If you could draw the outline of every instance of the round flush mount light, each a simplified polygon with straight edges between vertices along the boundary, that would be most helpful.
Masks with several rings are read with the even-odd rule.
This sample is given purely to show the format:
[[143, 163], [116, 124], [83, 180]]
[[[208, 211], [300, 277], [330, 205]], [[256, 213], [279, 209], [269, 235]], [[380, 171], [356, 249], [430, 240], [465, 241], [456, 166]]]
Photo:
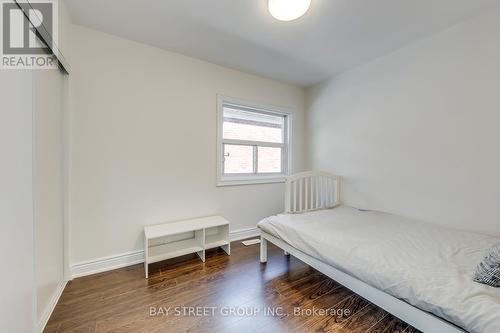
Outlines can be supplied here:
[[304, 15], [308, 10], [311, 4], [311, 0], [268, 0], [268, 5], [269, 11], [272, 16], [278, 20], [283, 21], [291, 21], [296, 19]]

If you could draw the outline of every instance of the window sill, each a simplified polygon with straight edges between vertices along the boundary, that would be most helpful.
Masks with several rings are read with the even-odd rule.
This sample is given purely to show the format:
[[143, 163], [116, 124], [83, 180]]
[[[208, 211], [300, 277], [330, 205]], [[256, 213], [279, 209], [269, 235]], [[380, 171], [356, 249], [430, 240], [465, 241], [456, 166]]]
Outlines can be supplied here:
[[217, 187], [231, 186], [250, 185], [264, 184], [279, 183], [284, 183], [286, 180], [286, 176], [275, 176], [267, 178], [232, 178], [230, 177], [217, 180]]

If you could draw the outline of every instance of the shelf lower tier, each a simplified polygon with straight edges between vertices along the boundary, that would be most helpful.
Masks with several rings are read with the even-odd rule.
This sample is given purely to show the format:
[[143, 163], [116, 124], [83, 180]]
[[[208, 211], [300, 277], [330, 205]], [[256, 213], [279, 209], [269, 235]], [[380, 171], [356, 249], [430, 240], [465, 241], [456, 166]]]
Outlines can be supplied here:
[[147, 263], [153, 263], [177, 257], [193, 253], [199, 252], [204, 250], [204, 249], [195, 238], [186, 240], [170, 243], [152, 247], [148, 248], [148, 254]]
[[221, 237], [221, 235], [217, 235], [219, 234], [215, 235], [207, 236], [206, 239], [205, 245], [205, 249], [211, 249], [230, 244], [226, 237]]

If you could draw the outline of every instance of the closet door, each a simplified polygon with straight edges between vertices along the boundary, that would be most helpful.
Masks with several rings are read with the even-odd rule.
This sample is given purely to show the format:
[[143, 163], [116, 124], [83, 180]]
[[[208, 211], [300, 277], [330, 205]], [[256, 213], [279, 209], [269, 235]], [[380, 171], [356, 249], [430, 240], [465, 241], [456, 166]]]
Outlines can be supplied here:
[[64, 88], [65, 78], [63, 73], [57, 69], [33, 71], [34, 157], [34, 204], [35, 248], [36, 314], [38, 324], [46, 320], [46, 316], [50, 312], [52, 300], [56, 298], [64, 281], [64, 170]]
[[6, 70], [0, 70], [0, 246], [0, 257], [2, 268], [0, 276], [0, 332], [33, 332], [34, 315], [33, 310], [34, 291], [33, 286], [34, 265], [33, 222], [32, 160], [32, 73], [28, 71]]

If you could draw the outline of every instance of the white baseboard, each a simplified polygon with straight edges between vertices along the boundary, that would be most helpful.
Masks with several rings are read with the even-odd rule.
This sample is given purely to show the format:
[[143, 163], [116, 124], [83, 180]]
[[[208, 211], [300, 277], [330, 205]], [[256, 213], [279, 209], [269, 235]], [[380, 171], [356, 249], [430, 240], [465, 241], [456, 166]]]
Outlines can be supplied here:
[[72, 279], [99, 273], [112, 270], [129, 266], [137, 264], [144, 262], [144, 250], [139, 250], [137, 251], [129, 252], [121, 254], [78, 263], [71, 265], [70, 268], [71, 277]]
[[66, 286], [67, 282], [68, 281], [64, 281], [60, 283], [59, 284], [56, 290], [49, 303], [44, 311], [42, 316], [39, 321], [38, 326], [38, 332], [42, 333], [50, 318]]
[[[138, 264], [144, 262], [144, 254], [143, 250], [139, 250], [130, 252], [83, 262], [72, 264], [70, 268], [71, 279], [90, 275], [112, 270]], [[230, 232], [230, 240], [235, 241], [247, 238], [255, 237], [260, 235], [260, 229], [255, 227], [253, 228], [241, 229]]]
[[250, 228], [237, 230], [230, 232], [230, 241], [236, 241], [248, 238], [260, 236], [260, 229], [256, 227], [252, 228]]

